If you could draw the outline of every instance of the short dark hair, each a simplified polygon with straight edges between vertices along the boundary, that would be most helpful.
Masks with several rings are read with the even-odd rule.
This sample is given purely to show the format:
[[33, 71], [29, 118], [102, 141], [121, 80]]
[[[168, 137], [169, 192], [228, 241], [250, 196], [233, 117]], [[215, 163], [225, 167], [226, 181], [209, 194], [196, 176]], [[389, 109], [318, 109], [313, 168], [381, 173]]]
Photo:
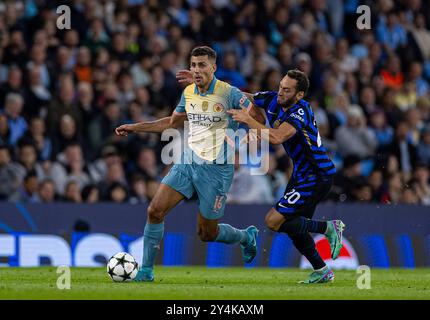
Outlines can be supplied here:
[[217, 55], [215, 51], [211, 48], [207, 46], [198, 46], [200, 47], [195, 47], [191, 52], [191, 56], [203, 56], [207, 55], [209, 59], [215, 62], [217, 58]]
[[24, 178], [24, 182], [28, 182], [28, 180], [31, 180], [29, 179], [36, 177], [37, 179], [37, 174], [35, 170], [36, 169], [33, 169], [28, 172], [27, 173]]
[[303, 90], [305, 97], [309, 88], [309, 80], [305, 73], [297, 69], [293, 69], [295, 70], [290, 70], [286, 73], [288, 77], [297, 81], [296, 87], [296, 91], [298, 92]]

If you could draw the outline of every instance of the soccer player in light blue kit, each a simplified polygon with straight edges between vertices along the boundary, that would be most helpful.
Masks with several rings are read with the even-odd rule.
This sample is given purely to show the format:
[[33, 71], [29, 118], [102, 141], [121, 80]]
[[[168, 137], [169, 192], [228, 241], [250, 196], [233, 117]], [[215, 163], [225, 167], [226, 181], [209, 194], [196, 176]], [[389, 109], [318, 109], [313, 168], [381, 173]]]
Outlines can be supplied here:
[[189, 85], [184, 89], [180, 102], [171, 116], [156, 121], [122, 125], [115, 130], [118, 135], [126, 136], [130, 133], [149, 132], [155, 132], [160, 133], [169, 128], [178, 128], [183, 126], [185, 119], [189, 121], [188, 149], [184, 152], [181, 164], [175, 164], [170, 171], [162, 181], [147, 210], [148, 219], [144, 230], [143, 251], [143, 260], [135, 281], [154, 281], [153, 268], [155, 259], [164, 231], [164, 219], [168, 212], [185, 198], [190, 198], [196, 191], [199, 201], [198, 226], [198, 234], [203, 242], [212, 241], [230, 244], [240, 244], [244, 262], [248, 263], [253, 260], [257, 252], [256, 238], [259, 230], [253, 225], [243, 230], [237, 229], [230, 225], [219, 223], [219, 219], [223, 216], [226, 198], [233, 179], [234, 169], [232, 162], [226, 160], [227, 141], [227, 129], [237, 130], [238, 125], [226, 111], [248, 106], [250, 102], [242, 92], [225, 82], [216, 79], [214, 75], [216, 68], [216, 52], [208, 46], [194, 48], [191, 53], [191, 64], [190, 68], [194, 83]]

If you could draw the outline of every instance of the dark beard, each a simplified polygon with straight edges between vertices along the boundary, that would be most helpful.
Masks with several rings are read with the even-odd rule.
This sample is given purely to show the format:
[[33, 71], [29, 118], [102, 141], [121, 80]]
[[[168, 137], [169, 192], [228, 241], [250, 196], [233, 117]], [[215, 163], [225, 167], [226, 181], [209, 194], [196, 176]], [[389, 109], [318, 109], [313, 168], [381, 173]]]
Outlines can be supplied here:
[[292, 98], [288, 99], [285, 103], [280, 105], [281, 107], [285, 109], [289, 109], [291, 107], [296, 103], [297, 103], [298, 100], [295, 99], [295, 97], [290, 97]]

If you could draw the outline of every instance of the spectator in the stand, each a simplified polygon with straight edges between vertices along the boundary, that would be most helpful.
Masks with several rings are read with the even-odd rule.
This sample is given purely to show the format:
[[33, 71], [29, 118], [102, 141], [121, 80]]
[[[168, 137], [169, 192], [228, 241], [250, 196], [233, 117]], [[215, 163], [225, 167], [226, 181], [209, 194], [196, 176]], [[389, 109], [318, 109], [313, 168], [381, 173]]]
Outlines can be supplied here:
[[412, 187], [408, 186], [405, 186], [402, 191], [401, 198], [400, 196], [399, 203], [410, 204], [415, 204], [413, 205], [419, 204], [419, 198], [415, 191]]
[[22, 182], [22, 177], [19, 173], [19, 164], [11, 161], [11, 157], [9, 148], [5, 145], [0, 145], [0, 200], [6, 200], [13, 194], [18, 190]]
[[359, 67], [355, 75], [358, 81], [360, 87], [369, 86], [371, 86], [373, 76], [375, 71], [374, 66], [372, 62], [369, 58], [362, 58], [359, 63]]
[[349, 52], [349, 44], [347, 39], [343, 38], [342, 38], [337, 41], [336, 46], [336, 57], [339, 61], [339, 66], [342, 71], [343, 72], [347, 73], [349, 72], [353, 72], [357, 71], [358, 67], [358, 59], [351, 54]]
[[82, 188], [81, 195], [82, 201], [86, 203], [96, 203], [100, 201], [99, 191], [96, 185], [92, 184], [90, 184]]
[[67, 114], [66, 114], [61, 117], [58, 130], [54, 137], [53, 142], [52, 154], [53, 158], [57, 157], [59, 153], [63, 152], [69, 145], [78, 143], [82, 145], [84, 144], [83, 140], [79, 134], [77, 130], [76, 123], [73, 117]]
[[38, 201], [36, 202], [45, 203], [51, 203], [59, 199], [56, 195], [55, 188], [55, 184], [53, 180], [47, 179], [48, 180], [44, 180], [39, 184], [38, 193]]
[[[153, 58], [151, 55], [143, 54], [138, 61], [133, 64], [130, 70], [131, 74], [133, 78], [133, 83], [137, 86], [145, 86], [149, 85], [151, 81], [150, 70], [153, 63]], [[188, 69], [188, 64], [187, 66], [183, 66]]]
[[428, 126], [424, 127], [421, 133], [420, 141], [417, 147], [417, 155], [420, 162], [430, 167], [430, 125], [426, 125]]
[[[317, 24], [319, 30], [324, 30], [322, 31], [328, 32], [332, 30], [332, 22], [333, 22], [329, 15], [327, 8], [327, 1], [311, 0], [308, 4], [309, 7], [311, 12], [315, 18], [315, 20]], [[339, 23], [337, 27], [340, 27]]]
[[353, 197], [354, 186], [362, 181], [361, 172], [361, 165], [360, 158], [354, 155], [351, 155], [344, 158], [342, 170], [338, 170], [335, 176], [332, 188], [329, 195], [329, 198], [335, 201], [343, 202], [347, 201], [351, 201]]
[[137, 157], [136, 164], [136, 168], [139, 173], [143, 175], [145, 179], [154, 179], [158, 180], [160, 177], [160, 172], [157, 163], [157, 158], [155, 152], [150, 148], [142, 148], [139, 152]]
[[274, 69], [269, 69], [271, 70], [268, 70], [262, 83], [262, 86], [268, 90], [269, 91], [277, 91], [279, 88], [279, 84], [282, 79], [284, 75], [282, 75], [279, 71]]
[[[334, 133], [336, 132], [337, 128], [341, 126], [346, 125], [347, 119], [348, 108], [351, 104], [348, 96], [346, 92], [342, 91], [335, 95], [333, 103], [326, 108], [328, 115], [329, 126], [331, 130], [330, 137], [334, 137]], [[319, 101], [317, 105], [320, 105]]]
[[413, 175], [413, 180], [412, 186], [414, 191], [418, 197], [420, 203], [426, 205], [430, 205], [430, 185], [429, 178], [430, 176], [429, 169], [426, 165], [420, 164], [419, 163], [416, 168]]
[[121, 110], [126, 110], [130, 102], [134, 100], [135, 98], [135, 93], [133, 89], [133, 81], [131, 75], [127, 72], [122, 72], [119, 74], [118, 81], [119, 97], [118, 102], [120, 106]]
[[52, 150], [52, 143], [50, 138], [46, 134], [45, 123], [42, 118], [35, 117], [30, 120], [30, 127], [25, 136], [21, 140], [22, 142], [26, 142], [31, 144], [35, 146], [39, 160], [43, 160], [42, 161], [50, 159]]
[[74, 68], [74, 74], [78, 82], [86, 82], [91, 83], [92, 81], [91, 55], [90, 50], [86, 47], [80, 47], [77, 56], [77, 60], [76, 64]]
[[5, 114], [1, 113], [0, 114], [0, 145], [6, 145], [9, 143], [10, 139], [10, 131], [8, 123], [8, 118]]
[[416, 108], [411, 108], [405, 113], [405, 117], [410, 129], [409, 130], [409, 135], [411, 143], [415, 146], [417, 146], [419, 142], [420, 138], [421, 132], [424, 126], [424, 122], [422, 120], [421, 114], [419, 110]]
[[38, 198], [37, 194], [38, 188], [38, 180], [36, 172], [33, 170], [27, 173], [23, 180], [23, 184], [21, 188], [15, 193], [11, 195], [8, 199], [9, 201], [25, 203], [33, 203], [38, 202]]
[[17, 66], [13, 65], [9, 67], [8, 74], [7, 82], [1, 85], [0, 90], [0, 107], [3, 107], [5, 105], [5, 101], [6, 97], [9, 93], [14, 93], [22, 95], [24, 94], [23, 78], [21, 69]]
[[107, 200], [110, 201], [117, 203], [124, 203], [128, 202], [129, 196], [128, 197], [128, 192], [125, 186], [120, 183], [116, 182], [109, 187], [108, 197]]
[[310, 84], [312, 90], [310, 91], [315, 92], [319, 88], [325, 85], [326, 80], [323, 76], [327, 71], [332, 60], [332, 44], [324, 42], [320, 42], [315, 44], [314, 48], [312, 53], [314, 57], [312, 65], [311, 78], [312, 80]]
[[93, 19], [87, 32], [86, 38], [83, 44], [90, 49], [92, 53], [95, 53], [102, 48], [106, 48], [109, 43], [109, 37], [104, 27], [103, 20], [98, 18]]
[[64, 159], [60, 159], [61, 162], [65, 169], [67, 176], [67, 180], [72, 180], [77, 183], [80, 189], [81, 189], [91, 182], [89, 173], [89, 169], [86, 164], [82, 153], [82, 149], [80, 144], [74, 143], [67, 146], [64, 152]]
[[426, 26], [425, 16], [421, 13], [418, 13], [415, 18], [413, 27], [411, 28], [410, 32], [412, 36], [412, 42], [416, 50], [416, 57], [421, 61], [425, 61], [430, 59], [430, 32]]
[[392, 127], [387, 124], [385, 113], [381, 110], [376, 110], [370, 114], [370, 126], [376, 139], [378, 143], [378, 149], [380, 150], [385, 147], [391, 144], [394, 135], [394, 131]]
[[293, 69], [293, 54], [291, 46], [288, 41], [283, 41], [285, 42], [282, 42], [278, 49], [278, 58], [281, 65], [281, 72], [284, 76], [288, 71], [288, 70]]
[[72, 59], [70, 50], [66, 47], [64, 46], [60, 46], [57, 50], [56, 54], [55, 63], [55, 69], [58, 74], [52, 74], [56, 77], [56, 81], [58, 80], [58, 76], [62, 74], [67, 74], [73, 72], [73, 67], [74, 65]]
[[391, 126], [395, 127], [399, 121], [403, 118], [402, 111], [396, 106], [394, 101], [395, 101], [396, 90], [392, 88], [386, 88], [383, 93], [381, 99], [381, 106], [385, 113], [387, 117], [388, 122]]
[[385, 86], [390, 87], [396, 89], [400, 89], [402, 86], [404, 81], [404, 77], [402, 72], [401, 69], [401, 65], [399, 57], [394, 54], [393, 54], [389, 56], [389, 57], [386, 64], [386, 68], [381, 69], [381, 75], [383, 79]]
[[[359, 104], [359, 97], [358, 84], [357, 80], [353, 75], [352, 73], [348, 73], [345, 77], [344, 89], [350, 97], [351, 103], [355, 104]], [[339, 82], [338, 80], [338, 85], [343, 85]]]
[[[167, 86], [165, 83], [165, 77], [163, 69], [160, 65], [156, 65], [151, 69], [151, 73], [152, 82], [148, 88], [150, 93], [151, 98], [150, 103], [155, 106], [159, 108], [163, 108], [167, 106], [171, 106], [176, 99], [176, 97], [173, 90], [173, 96], [172, 93], [172, 88]], [[177, 88], [173, 88], [174, 90]]]
[[123, 62], [123, 66], [125, 67], [130, 66], [131, 63], [134, 62], [135, 58], [134, 54], [128, 51], [127, 48], [127, 40], [125, 34], [121, 32], [116, 32], [118, 33], [113, 34], [111, 43], [112, 47], [110, 51], [112, 57], [117, 59]]
[[308, 53], [302, 52], [297, 55], [294, 61], [297, 68], [299, 70], [303, 72], [309, 77], [311, 73], [312, 69], [312, 60]]
[[[77, 89], [78, 91], [77, 107], [82, 117], [82, 120], [85, 125], [82, 129], [82, 137], [89, 137], [90, 133], [89, 134], [88, 124], [97, 116], [99, 111], [96, 107], [94, 103], [94, 96], [93, 87], [88, 83], [84, 82], [80, 82]], [[92, 157], [92, 150], [89, 148], [84, 146], [86, 152], [90, 153]], [[88, 146], [88, 144], [85, 145]]]
[[373, 156], [377, 143], [377, 142], [373, 133], [366, 125], [366, 121], [362, 109], [357, 105], [350, 105], [348, 112], [348, 117], [347, 124], [338, 128], [335, 134], [335, 138], [338, 148], [339, 153], [344, 157], [351, 155], [355, 155], [361, 158]]
[[28, 70], [29, 76], [29, 87], [27, 91], [26, 90], [25, 100], [24, 115], [28, 118], [39, 116], [43, 117], [46, 116], [48, 106], [51, 98], [51, 94], [48, 88], [42, 84], [41, 74], [41, 70], [39, 66], [34, 66]]
[[143, 110], [143, 113], [148, 117], [155, 114], [154, 113], [155, 109], [150, 103], [150, 95], [148, 89], [144, 87], [140, 87], [135, 90], [136, 92], [136, 102], [140, 104]]
[[172, 98], [174, 99], [182, 93], [182, 90], [177, 81], [175, 74], [179, 70], [176, 63], [176, 53], [171, 50], [166, 50], [161, 54], [160, 59], [160, 66], [163, 70], [165, 82], [165, 86], [168, 88], [172, 95], [175, 94]]
[[9, 42], [4, 49], [4, 54], [3, 63], [7, 65], [11, 65], [15, 64], [22, 68], [25, 66], [26, 61], [28, 52], [27, 53], [27, 48], [24, 39], [23, 31], [15, 29], [16, 30], [11, 30], [9, 37]]
[[395, 136], [394, 140], [390, 147], [390, 154], [394, 155], [400, 165], [400, 170], [405, 178], [407, 181], [411, 175], [413, 170], [416, 163], [417, 158], [416, 149], [410, 141], [408, 135], [410, 129], [408, 123], [404, 121], [400, 121], [396, 129]]
[[410, 82], [405, 82], [400, 89], [396, 94], [394, 100], [395, 105], [403, 112], [405, 112], [412, 108], [415, 108], [417, 100], [417, 95], [416, 91], [415, 84]]
[[27, 122], [21, 114], [24, 103], [23, 97], [21, 95], [14, 93], [10, 93], [6, 96], [5, 103], [5, 112], [8, 118], [8, 125], [10, 132], [10, 138], [8, 142], [11, 145], [15, 145], [18, 141], [24, 134], [28, 127]]
[[130, 197], [129, 202], [132, 204], [147, 203], [148, 202], [147, 195], [147, 189], [145, 180], [143, 176], [138, 174], [136, 174], [132, 176], [130, 184], [131, 188]]
[[409, 81], [415, 84], [416, 92], [418, 97], [427, 96], [430, 92], [430, 86], [428, 82], [423, 78], [423, 71], [422, 64], [418, 62], [414, 62], [410, 65], [409, 70], [409, 74], [408, 81]]
[[389, 204], [395, 204], [399, 202], [402, 193], [403, 187], [402, 179], [400, 173], [397, 172], [388, 177], [388, 184], [385, 192], [383, 193], [382, 198], [382, 203]]
[[372, 201], [374, 197], [371, 185], [368, 183], [363, 179], [363, 180], [359, 181], [354, 187], [352, 191], [353, 199], [353, 201], [367, 203]]
[[378, 169], [373, 169], [368, 178], [368, 182], [371, 188], [373, 198], [372, 199], [373, 202], [380, 202], [383, 194], [383, 189], [384, 187], [383, 182], [384, 182], [383, 178], [383, 174], [382, 170]]
[[340, 92], [340, 88], [338, 87], [337, 78], [331, 73], [325, 73], [324, 78], [324, 82], [322, 86], [318, 91], [319, 102], [321, 106], [329, 111], [333, 108], [335, 102], [335, 98]]
[[237, 69], [237, 63], [235, 54], [232, 52], [226, 52], [223, 57], [222, 66], [217, 69], [216, 75], [220, 80], [225, 81], [238, 88], [243, 89], [245, 88], [247, 84], [245, 79]]
[[35, 170], [37, 168], [35, 168], [37, 160], [37, 154], [35, 146], [33, 144], [25, 142], [22, 142], [18, 147], [18, 161], [20, 165], [19, 172], [19, 173], [23, 179], [28, 172]]
[[76, 64], [77, 56], [79, 49], [79, 41], [80, 41], [79, 37], [79, 33], [74, 29], [70, 29], [65, 31], [64, 35], [63, 42], [66, 48], [68, 48], [70, 53], [70, 62], [73, 67]]
[[91, 145], [92, 149], [99, 151], [102, 147], [104, 145], [113, 141], [117, 140], [114, 133], [115, 128], [120, 125], [122, 118], [120, 107], [116, 101], [108, 101], [105, 106], [102, 114], [98, 116], [94, 119], [90, 125], [89, 130], [90, 134], [89, 138]]
[[373, 112], [380, 108], [378, 106], [376, 103], [376, 94], [374, 89], [370, 86], [366, 86], [361, 89], [360, 94], [360, 104], [363, 108], [364, 111], [367, 116]]
[[113, 145], [106, 145], [100, 152], [101, 157], [93, 162], [90, 168], [91, 178], [94, 183], [97, 183], [105, 179], [107, 175], [108, 167], [114, 164], [121, 164], [121, 158], [118, 149]]
[[394, 51], [398, 48], [407, 44], [407, 35], [406, 30], [402, 24], [399, 21], [397, 12], [394, 9], [388, 12], [387, 16], [382, 16], [377, 26], [377, 36], [379, 41], [384, 44], [385, 49], [389, 52]]
[[428, 98], [427, 98], [422, 97], [417, 100], [417, 106], [416, 106], [420, 113], [423, 120], [426, 124], [430, 124], [430, 97]]
[[118, 183], [127, 188], [127, 183], [123, 168], [121, 163], [114, 163], [107, 167], [107, 174], [105, 179], [99, 182], [98, 187], [100, 191], [100, 197], [105, 200], [109, 200], [111, 193], [111, 189], [114, 184]]
[[241, 71], [244, 76], [248, 76], [252, 75], [252, 67], [257, 57], [261, 59], [265, 66], [269, 69], [273, 69], [280, 70], [280, 65], [278, 61], [272, 56], [268, 52], [268, 46], [266, 38], [261, 34], [256, 34], [253, 39], [253, 43], [254, 55], [249, 57], [247, 61], [243, 61], [243, 67]]
[[82, 202], [82, 198], [80, 190], [79, 183], [78, 182], [74, 180], [70, 180], [66, 185], [63, 200], [66, 202], [76, 203], [80, 203]]
[[52, 134], [54, 134], [56, 129], [59, 127], [60, 121], [63, 115], [68, 114], [73, 117], [77, 126], [77, 130], [80, 131], [81, 125], [81, 116], [74, 100], [74, 84], [70, 78], [64, 78], [60, 81], [59, 88], [59, 96], [53, 100], [48, 108], [48, 112], [47, 116], [46, 123]]
[[42, 84], [45, 87], [50, 87], [51, 83], [51, 73], [50, 69], [46, 63], [46, 50], [43, 46], [39, 45], [34, 45], [31, 49], [30, 56], [30, 60], [27, 64], [27, 66], [26, 66], [28, 70], [32, 69], [34, 67], [38, 67], [40, 71], [40, 75]]

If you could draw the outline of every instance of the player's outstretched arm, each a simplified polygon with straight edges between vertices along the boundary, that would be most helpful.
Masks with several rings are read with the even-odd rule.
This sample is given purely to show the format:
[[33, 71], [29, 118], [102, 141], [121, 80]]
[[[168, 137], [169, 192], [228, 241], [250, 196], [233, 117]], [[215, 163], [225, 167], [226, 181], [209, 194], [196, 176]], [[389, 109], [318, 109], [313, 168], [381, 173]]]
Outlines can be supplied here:
[[183, 125], [186, 118], [186, 114], [178, 113], [174, 112], [171, 116], [159, 119], [154, 121], [148, 122], [142, 122], [131, 124], [125, 124], [120, 126], [115, 129], [116, 134], [122, 136], [126, 136], [130, 133], [140, 133], [145, 132], [156, 133], [160, 133], [169, 128], [177, 128]]
[[116, 134], [122, 136], [128, 136], [129, 133], [138, 133], [147, 132], [156, 133], [160, 133], [164, 130], [170, 127], [171, 117], [165, 117], [155, 121], [147, 122], [140, 122], [132, 124], [125, 124], [120, 126], [115, 129]]
[[[258, 107], [255, 106], [252, 99], [250, 104], [247, 110], [250, 116], [260, 123], [263, 124], [267, 123], [266, 122], [266, 118], [262, 109]], [[248, 95], [247, 93], [246, 95]]]
[[[270, 144], [281, 144], [286, 141], [290, 138], [296, 133], [296, 129], [290, 124], [286, 122], [282, 123], [278, 128], [268, 128], [263, 124], [252, 118], [246, 109], [237, 110], [235, 109], [226, 111], [232, 115], [233, 120], [246, 124], [251, 129], [256, 129], [258, 130], [257, 134], [259, 139], [263, 138], [268, 139]], [[262, 130], [266, 130], [267, 134], [262, 134]]]
[[178, 128], [183, 127], [184, 123], [184, 122], [187, 118], [186, 112], [180, 112], [174, 111], [171, 116], [170, 119], [170, 128]]

